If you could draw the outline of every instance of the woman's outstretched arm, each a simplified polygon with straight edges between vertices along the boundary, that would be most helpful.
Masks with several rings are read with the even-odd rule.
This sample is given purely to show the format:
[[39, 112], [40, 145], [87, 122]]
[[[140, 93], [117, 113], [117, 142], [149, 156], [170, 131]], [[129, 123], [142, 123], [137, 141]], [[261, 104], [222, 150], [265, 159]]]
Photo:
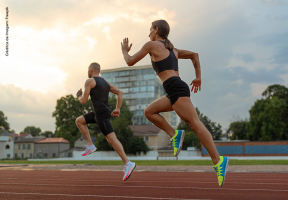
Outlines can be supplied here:
[[131, 57], [128, 53], [130, 50], [132, 46], [132, 42], [129, 46], [129, 42], [128, 38], [124, 38], [126, 39], [123, 39], [123, 44], [121, 41], [122, 52], [125, 60], [128, 66], [132, 66], [142, 59], [143, 58], [150, 52], [151, 48], [151, 42], [147, 42], [141, 49], [141, 50], [137, 52], [137, 53], [132, 56]]
[[191, 59], [192, 62], [195, 69], [196, 79], [193, 80], [190, 85], [192, 85], [192, 87], [191, 91], [193, 91], [193, 89], [195, 94], [198, 90], [201, 91], [201, 70], [199, 57], [198, 53], [196, 53], [189, 51], [185, 50], [175, 49], [178, 53], [178, 59]]

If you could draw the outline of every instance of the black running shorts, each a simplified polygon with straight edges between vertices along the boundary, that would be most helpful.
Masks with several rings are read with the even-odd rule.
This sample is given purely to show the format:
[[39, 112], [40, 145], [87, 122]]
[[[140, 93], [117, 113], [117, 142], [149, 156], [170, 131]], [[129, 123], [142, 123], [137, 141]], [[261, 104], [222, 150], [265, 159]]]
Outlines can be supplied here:
[[167, 97], [170, 101], [171, 105], [172, 105], [177, 101], [179, 97], [190, 97], [190, 90], [188, 85], [177, 76], [173, 76], [164, 81], [163, 86], [164, 89], [167, 95], [166, 95]]
[[106, 136], [110, 133], [114, 132], [114, 131], [109, 119], [97, 119], [95, 113], [93, 112], [91, 112], [82, 116], [85, 118], [86, 124], [94, 123], [98, 123], [97, 124], [102, 133]]

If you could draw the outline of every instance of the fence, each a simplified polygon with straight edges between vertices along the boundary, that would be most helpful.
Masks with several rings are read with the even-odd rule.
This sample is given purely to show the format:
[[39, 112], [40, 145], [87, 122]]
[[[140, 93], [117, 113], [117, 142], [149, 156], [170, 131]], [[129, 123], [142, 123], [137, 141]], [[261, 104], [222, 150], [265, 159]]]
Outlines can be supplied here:
[[[220, 141], [218, 142], [214, 141], [216, 146], [216, 148], [219, 153], [219, 154], [223, 154], [227, 156], [288, 156], [288, 141], [263, 142], [240, 141], [226, 141], [224, 142]], [[210, 155], [208, 153], [204, 146], [201, 145], [201, 155], [205, 157]]]

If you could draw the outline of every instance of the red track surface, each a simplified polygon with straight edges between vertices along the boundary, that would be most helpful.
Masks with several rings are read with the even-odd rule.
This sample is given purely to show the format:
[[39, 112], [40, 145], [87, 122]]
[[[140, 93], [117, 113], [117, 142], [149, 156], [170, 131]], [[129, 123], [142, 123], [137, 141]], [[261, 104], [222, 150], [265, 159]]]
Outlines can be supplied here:
[[261, 199], [288, 199], [288, 174], [280, 173], [227, 173], [226, 181], [222, 188], [218, 186], [216, 173], [202, 172], [142, 172], [134, 171], [130, 178], [126, 182], [122, 181], [123, 176], [123, 172], [115, 171], [28, 171], [0, 170], [0, 199], [63, 199], [68, 200], [75, 199], [79, 200], [86, 199], [106, 199], [104, 200], [119, 199], [170, 199], [229, 199], [233, 200], [240, 199], [251, 199], [256, 200]]

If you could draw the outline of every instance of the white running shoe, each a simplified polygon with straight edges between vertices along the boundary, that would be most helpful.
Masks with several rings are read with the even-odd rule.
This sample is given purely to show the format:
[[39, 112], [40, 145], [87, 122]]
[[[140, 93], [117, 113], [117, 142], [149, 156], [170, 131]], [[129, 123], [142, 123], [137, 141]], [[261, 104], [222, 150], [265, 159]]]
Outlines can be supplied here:
[[125, 166], [124, 164], [124, 169], [125, 175], [124, 173], [123, 181], [126, 181], [131, 175], [133, 171], [136, 167], [136, 163], [133, 163], [129, 161]]
[[82, 156], [85, 156], [90, 154], [96, 151], [97, 149], [94, 144], [92, 145], [86, 145], [85, 144], [86, 148], [84, 152], [82, 152]]

